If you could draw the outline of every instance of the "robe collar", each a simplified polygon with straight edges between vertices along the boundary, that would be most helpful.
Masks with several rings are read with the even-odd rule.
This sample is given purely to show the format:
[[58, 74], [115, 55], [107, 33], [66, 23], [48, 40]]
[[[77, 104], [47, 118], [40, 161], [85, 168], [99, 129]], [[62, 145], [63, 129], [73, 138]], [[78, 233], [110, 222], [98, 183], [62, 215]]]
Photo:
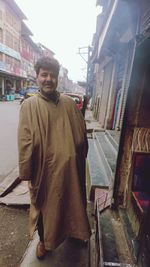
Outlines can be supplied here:
[[51, 95], [47, 96], [46, 94], [42, 94], [44, 93], [40, 91], [39, 90], [38, 95], [47, 101], [51, 101], [55, 103], [56, 104], [59, 102], [60, 94], [58, 91], [54, 91]]

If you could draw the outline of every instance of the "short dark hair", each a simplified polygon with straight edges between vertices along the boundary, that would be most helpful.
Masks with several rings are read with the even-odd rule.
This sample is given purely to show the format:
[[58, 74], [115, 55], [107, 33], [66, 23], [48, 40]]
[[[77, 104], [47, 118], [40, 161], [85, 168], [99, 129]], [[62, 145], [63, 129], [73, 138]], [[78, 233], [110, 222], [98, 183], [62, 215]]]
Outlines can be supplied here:
[[57, 76], [59, 73], [60, 65], [58, 61], [54, 58], [48, 57], [49, 56], [45, 56], [40, 58], [39, 58], [35, 64], [34, 68], [36, 72], [37, 76], [39, 74], [40, 68], [45, 69], [52, 70]]

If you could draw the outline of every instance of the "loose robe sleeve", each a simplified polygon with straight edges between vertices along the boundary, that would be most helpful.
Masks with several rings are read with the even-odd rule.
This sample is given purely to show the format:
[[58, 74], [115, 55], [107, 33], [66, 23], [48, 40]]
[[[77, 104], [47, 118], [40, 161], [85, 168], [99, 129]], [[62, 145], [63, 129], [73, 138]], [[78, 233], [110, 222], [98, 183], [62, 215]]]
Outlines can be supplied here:
[[18, 142], [19, 170], [19, 176], [21, 180], [31, 180], [32, 172], [32, 141], [31, 128], [31, 124], [29, 121], [29, 116], [28, 105], [25, 105], [28, 103], [23, 103], [21, 107], [19, 116], [18, 135]]

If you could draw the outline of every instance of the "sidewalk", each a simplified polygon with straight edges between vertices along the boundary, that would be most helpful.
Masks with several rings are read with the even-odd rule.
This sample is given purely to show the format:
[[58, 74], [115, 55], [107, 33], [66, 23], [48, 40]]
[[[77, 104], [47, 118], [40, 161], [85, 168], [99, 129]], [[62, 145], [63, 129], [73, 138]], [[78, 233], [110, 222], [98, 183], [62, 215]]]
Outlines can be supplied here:
[[52, 252], [48, 252], [48, 253], [44, 259], [45, 260], [38, 260], [36, 256], [36, 249], [39, 238], [37, 233], [36, 231], [33, 237], [33, 238], [29, 243], [24, 255], [23, 256], [20, 262], [18, 267], [95, 267], [95, 236], [93, 228], [94, 228], [93, 213], [93, 206], [88, 200], [87, 207], [87, 212], [92, 232], [92, 234], [89, 242], [84, 246], [78, 244], [67, 239], [56, 249]]
[[93, 117], [92, 111], [88, 109], [87, 109], [85, 114], [85, 118], [86, 124], [87, 132], [93, 132], [93, 130], [98, 131], [102, 131], [102, 129], [98, 121], [96, 121]]
[[30, 242], [26, 252], [22, 260], [20, 267], [89, 267], [89, 263], [88, 265], [89, 259], [89, 249], [87, 244], [87, 247], [80, 247], [76, 244], [73, 244], [71, 241], [67, 240], [59, 246], [56, 250], [52, 252], [47, 254], [43, 261], [36, 259], [36, 248], [38, 241], [38, 236], [36, 232], [34, 238], [31, 242]]

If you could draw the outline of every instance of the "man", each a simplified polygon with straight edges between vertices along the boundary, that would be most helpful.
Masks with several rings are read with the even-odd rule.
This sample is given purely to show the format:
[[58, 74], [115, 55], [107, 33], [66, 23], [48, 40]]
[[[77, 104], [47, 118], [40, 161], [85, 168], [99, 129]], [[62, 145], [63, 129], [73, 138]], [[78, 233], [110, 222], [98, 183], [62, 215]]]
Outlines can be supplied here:
[[69, 97], [65, 95], [61, 95], [56, 91], [58, 80], [59, 68], [59, 64], [57, 60], [53, 58], [43, 57], [38, 60], [35, 66], [35, 70], [37, 75], [37, 80], [40, 90], [38, 94], [25, 100], [21, 106], [18, 130], [19, 164], [20, 179], [29, 181], [29, 187], [31, 199], [30, 214], [30, 232], [32, 236], [37, 226], [40, 238], [40, 242], [38, 243], [36, 253], [38, 258], [41, 259], [45, 256], [46, 252], [53, 250], [59, 246], [65, 239], [70, 237], [75, 239], [86, 240], [90, 239], [90, 228], [86, 212], [85, 166], [85, 160], [87, 153], [87, 144], [85, 124], [82, 114], [77, 108], [73, 100]]

